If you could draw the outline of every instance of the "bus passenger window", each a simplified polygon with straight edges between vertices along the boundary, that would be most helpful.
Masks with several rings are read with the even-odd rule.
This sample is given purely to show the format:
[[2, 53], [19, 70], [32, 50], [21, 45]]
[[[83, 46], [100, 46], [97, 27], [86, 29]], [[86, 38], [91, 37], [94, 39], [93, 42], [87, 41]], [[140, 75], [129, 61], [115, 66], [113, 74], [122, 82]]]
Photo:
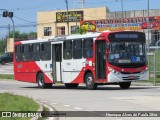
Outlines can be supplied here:
[[91, 38], [86, 38], [88, 39], [84, 39], [83, 42], [83, 57], [85, 58], [89, 58], [93, 56], [93, 39]]
[[19, 45], [15, 47], [15, 51], [16, 61], [19, 62], [21, 61], [21, 46]]
[[67, 52], [66, 50], [65, 55], [65, 59], [71, 59], [71, 55], [69, 51]]
[[89, 49], [91, 50], [87, 50], [87, 57], [92, 57], [93, 53], [93, 50]]
[[30, 61], [31, 56], [30, 49], [30, 45], [28, 44], [24, 44], [26, 45], [22, 45], [22, 60], [25, 61]]
[[64, 48], [63, 52], [64, 50], [63, 54], [63, 58], [66, 59], [72, 59], [72, 41], [65, 41], [63, 44], [63, 50]]
[[51, 58], [51, 44], [49, 43], [42, 43], [41, 46], [41, 50], [40, 48], [41, 52], [41, 60], [50, 60]]
[[79, 40], [74, 40], [73, 43], [73, 58], [76, 59], [81, 59], [82, 57], [82, 40], [81, 39]]
[[38, 44], [33, 44], [32, 47], [33, 51], [32, 52], [32, 60], [35, 61], [40, 61], [40, 45]]

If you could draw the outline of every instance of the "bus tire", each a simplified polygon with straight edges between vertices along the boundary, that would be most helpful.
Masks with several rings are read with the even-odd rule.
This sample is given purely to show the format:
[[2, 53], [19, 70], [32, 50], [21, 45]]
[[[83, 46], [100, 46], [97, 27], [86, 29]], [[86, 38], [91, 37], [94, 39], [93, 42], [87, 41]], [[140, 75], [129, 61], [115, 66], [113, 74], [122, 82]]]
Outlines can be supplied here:
[[43, 73], [38, 73], [37, 79], [38, 87], [40, 88], [44, 88], [42, 89], [47, 88], [47, 83], [46, 85]]
[[5, 66], [6, 62], [4, 60], [1, 62], [3, 66], [4, 64]]
[[121, 89], [128, 89], [130, 87], [131, 83], [132, 82], [120, 82], [119, 85]]
[[90, 72], [86, 74], [85, 79], [86, 86], [88, 90], [95, 90], [97, 88], [97, 84], [94, 83], [94, 78], [92, 73]]
[[65, 87], [69, 89], [73, 88], [77, 88], [79, 84], [67, 83], [65, 83]]
[[47, 88], [52, 88], [52, 83], [46, 83]]

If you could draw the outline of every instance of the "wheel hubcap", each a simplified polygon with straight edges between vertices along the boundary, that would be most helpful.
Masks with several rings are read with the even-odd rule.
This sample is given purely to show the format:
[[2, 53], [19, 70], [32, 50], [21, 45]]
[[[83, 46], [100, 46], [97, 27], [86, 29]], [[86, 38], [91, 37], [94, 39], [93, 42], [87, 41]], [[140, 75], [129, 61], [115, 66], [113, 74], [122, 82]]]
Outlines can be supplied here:
[[92, 77], [88, 77], [87, 80], [88, 85], [91, 86], [92, 84]]
[[43, 78], [41, 76], [39, 79], [39, 85], [42, 86], [43, 80]]

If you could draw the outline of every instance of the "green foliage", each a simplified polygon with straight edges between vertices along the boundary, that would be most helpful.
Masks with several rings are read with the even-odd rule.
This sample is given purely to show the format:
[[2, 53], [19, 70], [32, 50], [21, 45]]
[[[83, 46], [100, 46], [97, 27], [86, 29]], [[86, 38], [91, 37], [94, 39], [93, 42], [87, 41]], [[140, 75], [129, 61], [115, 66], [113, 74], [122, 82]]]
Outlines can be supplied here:
[[[15, 39], [26, 40], [30, 39], [31, 37], [36, 39], [37, 37], [37, 33], [35, 32], [31, 32], [27, 33], [23, 32], [23, 33], [19, 31], [15, 31]], [[9, 36], [11, 39], [13, 36], [13, 32], [11, 32]]]
[[[157, 70], [158, 71], [160, 71], [160, 66], [159, 68], [160, 64], [160, 50], [156, 50], [156, 51], [150, 51], [154, 53], [155, 52], [156, 52], [156, 58], [157, 66], [156, 64]], [[150, 56], [150, 71], [153, 71], [154, 69], [154, 63], [155, 65], [154, 60], [154, 56]]]
[[[36, 39], [37, 37], [37, 33], [35, 32], [31, 32], [27, 33], [23, 32], [23, 33], [19, 31], [15, 31], [15, 40], [21, 40]], [[11, 31], [10, 35], [6, 35], [4, 38], [0, 38], [0, 55], [5, 52], [5, 48], [7, 47], [7, 38], [13, 38], [13, 32]]]
[[4, 53], [5, 51], [5, 49], [7, 45], [7, 39], [4, 39], [4, 38], [0, 40], [0, 55]]
[[77, 32], [77, 33], [81, 34], [85, 34], [87, 32], [84, 28], [80, 27]]

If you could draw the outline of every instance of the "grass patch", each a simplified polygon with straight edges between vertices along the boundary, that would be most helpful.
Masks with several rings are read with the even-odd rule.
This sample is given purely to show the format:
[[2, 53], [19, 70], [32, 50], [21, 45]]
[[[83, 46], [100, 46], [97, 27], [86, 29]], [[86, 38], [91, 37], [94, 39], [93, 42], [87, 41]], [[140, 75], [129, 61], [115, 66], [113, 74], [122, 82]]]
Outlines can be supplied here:
[[14, 79], [14, 75], [5, 74], [4, 76], [4, 74], [0, 74], [0, 79]]
[[[35, 102], [30, 98], [29, 98], [22, 96], [15, 95], [8, 93], [0, 93], [0, 111], [37, 111], [39, 107], [39, 104]], [[18, 118], [11, 117], [13, 118], [7, 118], [7, 120], [29, 120], [32, 118], [24, 118], [16, 117]], [[4, 118], [0, 118], [2, 120], [6, 120], [6, 118], [2, 119]]]
[[0, 51], [0, 56], [4, 53]]
[[[160, 66], [160, 50], [155, 50], [157, 51], [151, 51], [151, 53], [157, 52], [156, 53], [156, 59], [157, 65], [156, 64], [157, 70], [158, 71], [160, 71], [160, 67], [157, 67]], [[150, 56], [150, 67], [149, 65], [150, 71], [153, 71], [154, 69], [154, 63], [155, 65], [154, 60], [154, 56]]]
[[[43, 107], [43, 111], [45, 111], [45, 112], [49, 111], [49, 108], [48, 108], [44, 106]], [[37, 120], [46, 120], [48, 118], [46, 117], [41, 117]]]
[[[158, 77], [156, 77], [156, 83], [160, 83], [160, 78]], [[152, 76], [149, 81], [150, 82], [154, 82], [154, 78]]]

